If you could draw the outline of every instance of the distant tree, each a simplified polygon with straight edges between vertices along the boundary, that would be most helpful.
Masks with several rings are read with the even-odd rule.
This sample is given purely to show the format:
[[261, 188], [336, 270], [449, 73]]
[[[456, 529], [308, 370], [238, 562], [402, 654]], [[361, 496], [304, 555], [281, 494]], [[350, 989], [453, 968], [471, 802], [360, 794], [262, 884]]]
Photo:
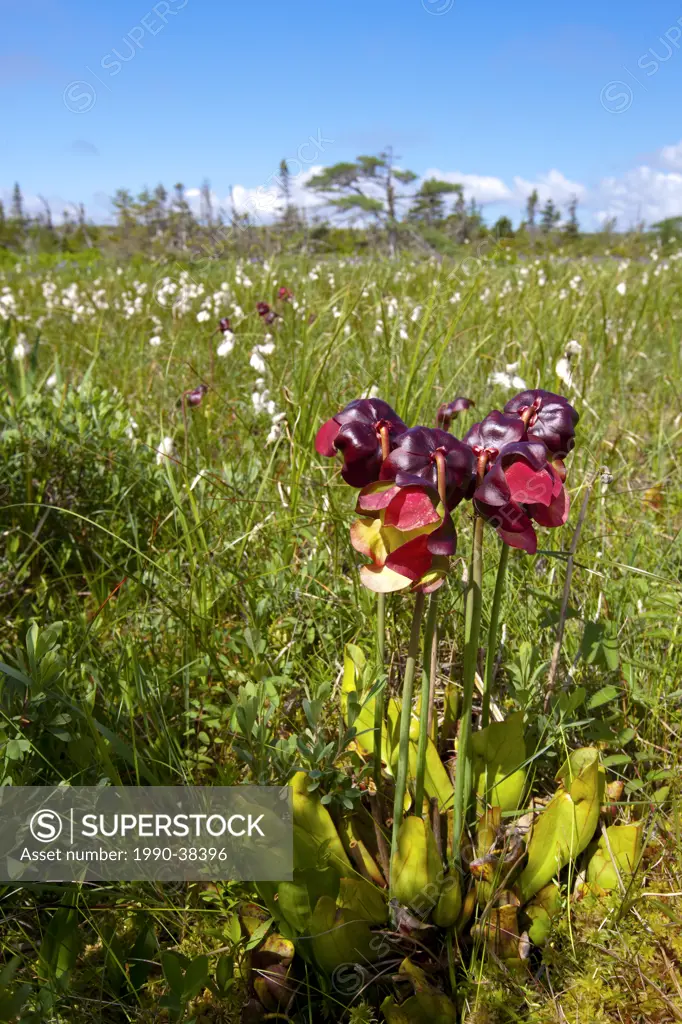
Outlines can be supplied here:
[[163, 184], [159, 183], [156, 187], [153, 195], [155, 207], [155, 220], [157, 228], [157, 232], [163, 234], [167, 229], [167, 210], [168, 194], [166, 189]]
[[328, 203], [339, 211], [355, 216], [370, 215], [376, 223], [387, 231], [390, 251], [395, 250], [397, 240], [398, 202], [405, 197], [396, 193], [395, 180], [406, 186], [416, 180], [414, 172], [393, 168], [393, 151], [390, 147], [377, 155], [361, 155], [353, 162], [341, 162], [326, 168], [308, 181], [306, 187], [325, 197]]
[[445, 216], [445, 196], [455, 193], [462, 194], [462, 185], [431, 178], [422, 182], [408, 213], [408, 218], [431, 226], [443, 220]]
[[48, 201], [41, 195], [37, 196], [42, 203], [44, 208], [45, 226], [50, 233], [53, 229], [53, 224], [52, 217], [51, 208]]
[[535, 220], [539, 199], [537, 189], [534, 189], [528, 197], [526, 203], [526, 221], [531, 234], [535, 226]]
[[505, 216], [500, 216], [491, 229], [493, 234], [496, 238], [510, 238], [514, 236], [514, 231], [512, 223], [509, 217]]
[[190, 207], [185, 196], [185, 185], [179, 182], [174, 185], [174, 193], [171, 210], [172, 233], [177, 247], [184, 251], [187, 247], [194, 221]]
[[567, 206], [568, 216], [563, 228], [564, 234], [569, 238], [576, 238], [579, 234], [579, 224], [577, 216], [578, 199], [577, 196], [573, 195]]
[[279, 168], [279, 173], [278, 184], [282, 205], [282, 210], [280, 220], [282, 228], [286, 231], [292, 231], [302, 226], [298, 211], [292, 200], [290, 171], [286, 159], [282, 159]]
[[552, 199], [549, 197], [541, 212], [541, 230], [544, 234], [548, 234], [554, 229], [561, 219], [561, 212]]
[[674, 216], [662, 220], [651, 225], [652, 229], [658, 233], [661, 243], [665, 245], [674, 242], [682, 241], [682, 216]]
[[200, 219], [201, 223], [209, 227], [213, 226], [214, 217], [210, 182], [206, 178], [202, 184], [200, 192]]
[[24, 210], [22, 193], [18, 181], [13, 188], [10, 212], [10, 218], [22, 225], [24, 221]]
[[128, 238], [132, 231], [135, 224], [135, 214], [133, 197], [128, 189], [118, 189], [114, 195], [112, 202], [117, 218], [117, 222], [124, 238]]

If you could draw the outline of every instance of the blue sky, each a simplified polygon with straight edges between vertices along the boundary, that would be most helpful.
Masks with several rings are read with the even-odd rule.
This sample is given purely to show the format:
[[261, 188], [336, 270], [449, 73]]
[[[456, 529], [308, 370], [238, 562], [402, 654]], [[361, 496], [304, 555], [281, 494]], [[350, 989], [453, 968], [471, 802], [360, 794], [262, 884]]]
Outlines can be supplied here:
[[183, 182], [190, 191], [208, 177], [220, 203], [233, 185], [240, 203], [270, 187], [282, 156], [301, 170], [296, 194], [313, 166], [343, 160], [393, 144], [402, 166], [463, 181], [467, 191], [485, 204], [488, 220], [507, 212], [517, 218], [525, 195], [534, 184], [561, 203], [577, 192], [584, 224], [614, 213], [622, 224], [682, 212], [682, 127], [677, 116], [682, 89], [682, 4], [668, 0], [557, 4], [524, 0], [519, 4], [487, 0], [309, 0], [232, 2], [223, 0], [90, 0], [0, 0], [0, 100], [3, 112], [3, 140], [0, 149], [0, 190], [18, 180], [28, 198], [46, 195], [57, 209], [66, 201], [84, 201], [92, 217], [103, 218], [115, 188]]

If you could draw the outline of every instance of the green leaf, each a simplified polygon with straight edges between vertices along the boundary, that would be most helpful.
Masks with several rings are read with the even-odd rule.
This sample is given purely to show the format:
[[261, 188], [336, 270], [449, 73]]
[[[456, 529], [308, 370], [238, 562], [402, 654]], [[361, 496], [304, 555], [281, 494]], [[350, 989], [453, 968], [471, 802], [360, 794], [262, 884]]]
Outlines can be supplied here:
[[621, 692], [619, 688], [613, 685], [606, 685], [596, 692], [589, 700], [587, 706], [590, 709], [594, 709], [619, 697]]
[[332, 898], [323, 895], [317, 902], [310, 922], [309, 949], [321, 969], [330, 974], [341, 964], [356, 963], [365, 964], [374, 962], [378, 955], [372, 944], [372, 934], [368, 922], [357, 920], [349, 920], [345, 911], [338, 908]]
[[448, 997], [442, 994], [433, 992], [420, 992], [410, 997], [401, 1004], [397, 1004], [392, 996], [387, 996], [381, 1004], [381, 1010], [387, 1024], [458, 1024], [459, 1016], [457, 1009]]
[[165, 979], [173, 995], [180, 999], [184, 986], [184, 973], [183, 966], [178, 956], [169, 951], [164, 951], [160, 957], [162, 969]]
[[626, 887], [632, 877], [641, 856], [643, 822], [628, 825], [622, 824], [608, 827], [597, 843], [592, 845], [588, 853], [589, 857], [586, 877], [589, 884], [606, 891], [618, 891], [621, 881]]
[[75, 891], [69, 891], [64, 898], [63, 905], [54, 914], [49, 924], [40, 947], [39, 962], [47, 978], [60, 982], [75, 966], [81, 946], [81, 937], [78, 926], [78, 911], [75, 905], [77, 895]]
[[572, 752], [556, 776], [562, 785], [534, 823], [527, 847], [527, 863], [519, 879], [519, 885], [525, 902], [546, 885], [572, 859], [578, 856], [589, 844], [598, 822], [604, 786], [604, 773], [599, 762], [599, 754], [597, 748], [582, 748]]
[[516, 712], [502, 722], [494, 722], [472, 735], [471, 741], [474, 758], [474, 784], [476, 792], [483, 803], [499, 808], [503, 811], [511, 811], [521, 807], [526, 784], [526, 770], [523, 766], [527, 756], [527, 751], [524, 730], [524, 712]]
[[348, 920], [362, 920], [376, 926], [385, 924], [388, 917], [388, 907], [384, 891], [380, 889], [364, 878], [342, 878], [340, 882], [339, 895], [337, 899], [337, 906], [344, 911], [344, 917]]
[[410, 907], [417, 913], [425, 914], [438, 903], [443, 876], [442, 858], [438, 850], [430, 824], [422, 818], [411, 814], [402, 823], [399, 830], [397, 848], [391, 859], [391, 895], [404, 905]]

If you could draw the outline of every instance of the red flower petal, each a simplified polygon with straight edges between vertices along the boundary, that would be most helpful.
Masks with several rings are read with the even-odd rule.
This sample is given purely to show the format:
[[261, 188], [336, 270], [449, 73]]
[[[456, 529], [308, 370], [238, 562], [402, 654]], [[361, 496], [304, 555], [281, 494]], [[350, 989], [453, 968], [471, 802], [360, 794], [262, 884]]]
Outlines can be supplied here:
[[509, 488], [511, 497], [515, 502], [525, 504], [530, 502], [536, 504], [549, 505], [552, 499], [553, 485], [553, 477], [545, 469], [535, 470], [523, 460], [519, 459], [507, 466], [504, 471], [506, 482]]
[[523, 550], [530, 554], [535, 554], [537, 550], [537, 537], [531, 524], [522, 532], [512, 532], [501, 529], [496, 530], [498, 534], [503, 541], [511, 547]]
[[358, 497], [357, 509], [368, 512], [379, 511], [386, 508], [391, 502], [399, 491], [397, 486], [391, 486], [390, 482], [386, 483], [378, 481], [369, 485], [361, 491]]
[[539, 525], [552, 528], [562, 525], [567, 521], [570, 508], [570, 501], [566, 489], [562, 486], [559, 495], [553, 499], [548, 507], [540, 505], [532, 505], [528, 506], [528, 512]]
[[339, 424], [332, 418], [325, 422], [318, 431], [315, 440], [315, 449], [321, 455], [329, 457], [336, 455], [336, 449], [333, 444], [340, 429]]
[[430, 569], [432, 562], [432, 556], [427, 547], [428, 537], [423, 535], [408, 542], [389, 555], [385, 563], [387, 567], [412, 580], [418, 580]]
[[408, 530], [419, 529], [440, 521], [441, 517], [437, 511], [429, 494], [417, 487], [401, 488], [387, 508], [384, 521], [386, 526], [393, 526], [401, 530]]

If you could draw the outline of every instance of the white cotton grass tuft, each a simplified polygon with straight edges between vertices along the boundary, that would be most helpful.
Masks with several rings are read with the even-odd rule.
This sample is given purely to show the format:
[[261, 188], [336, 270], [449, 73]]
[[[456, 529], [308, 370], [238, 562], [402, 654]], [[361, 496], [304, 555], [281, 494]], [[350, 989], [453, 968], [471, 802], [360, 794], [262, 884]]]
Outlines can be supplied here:
[[223, 338], [216, 351], [217, 355], [222, 358], [230, 354], [234, 348], [235, 344], [235, 338], [233, 333], [228, 330], [223, 333]]
[[573, 369], [573, 364], [578, 361], [582, 352], [582, 346], [575, 340], [570, 340], [566, 345], [564, 354], [558, 361], [555, 367], [555, 371], [559, 379], [568, 389], [577, 391]]
[[22, 333], [18, 335], [17, 342], [12, 352], [12, 356], [14, 359], [19, 361], [28, 356], [30, 350], [26, 340], [26, 335]]
[[166, 436], [161, 441], [156, 451], [156, 461], [159, 465], [163, 463], [166, 458], [173, 458], [175, 455], [175, 447], [173, 438], [170, 436]]
[[506, 365], [505, 371], [495, 371], [491, 372], [487, 380], [488, 386], [499, 386], [509, 390], [514, 389], [520, 391], [525, 390], [527, 387], [525, 380], [515, 372], [519, 364], [517, 363], [511, 363]]
[[569, 360], [565, 357], [561, 357], [558, 361], [555, 368], [555, 372], [563, 384], [570, 389], [574, 389], [574, 379]]
[[158, 347], [161, 345], [162, 341], [161, 337], [158, 335], [153, 335], [149, 340], [149, 345], [152, 347]]
[[626, 282], [620, 281], [616, 287], [616, 291], [617, 291], [619, 295], [624, 296], [627, 290]]

